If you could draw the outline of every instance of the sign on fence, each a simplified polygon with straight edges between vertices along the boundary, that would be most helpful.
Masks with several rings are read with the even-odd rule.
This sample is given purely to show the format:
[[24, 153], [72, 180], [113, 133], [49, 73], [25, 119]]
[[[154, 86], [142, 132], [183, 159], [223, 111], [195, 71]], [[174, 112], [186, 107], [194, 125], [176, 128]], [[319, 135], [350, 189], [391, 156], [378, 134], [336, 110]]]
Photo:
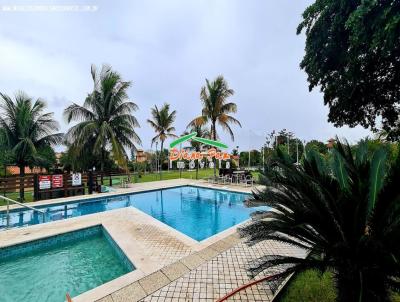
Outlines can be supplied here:
[[81, 173], [75, 173], [73, 174], [72, 175], [72, 186], [80, 186], [82, 184], [82, 180]]
[[50, 189], [51, 187], [51, 176], [47, 175], [39, 175], [39, 189], [43, 190], [44, 189]]
[[52, 178], [52, 188], [62, 188], [63, 186], [63, 175], [53, 175]]

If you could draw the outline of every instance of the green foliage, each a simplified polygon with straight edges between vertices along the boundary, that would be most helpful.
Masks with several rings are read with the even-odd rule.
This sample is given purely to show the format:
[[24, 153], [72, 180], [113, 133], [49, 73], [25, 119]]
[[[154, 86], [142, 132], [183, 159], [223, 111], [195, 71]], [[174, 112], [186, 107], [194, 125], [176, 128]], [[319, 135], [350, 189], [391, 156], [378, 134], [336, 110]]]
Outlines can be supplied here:
[[[175, 129], [173, 125], [175, 121], [176, 115], [176, 111], [174, 110], [170, 113], [170, 105], [166, 103], [159, 109], [156, 105], [151, 110], [152, 119], [148, 119], [147, 121], [154, 130], [156, 132], [156, 136], [152, 139], [151, 143], [161, 142], [160, 150], [164, 150], [164, 144], [165, 140], [169, 137], [175, 138], [177, 137], [174, 133], [176, 129]], [[162, 167], [164, 162], [165, 156], [164, 152], [160, 152], [160, 162]], [[161, 176], [162, 179], [162, 173]]]
[[[318, 86], [324, 94], [324, 103], [330, 107], [329, 120], [337, 126], [347, 125], [351, 126], [360, 125], [374, 128], [377, 116], [382, 118], [383, 128], [389, 131], [395, 129], [399, 130], [400, 66], [399, 30], [400, 26], [400, 2], [393, 0], [384, 1], [366, 0], [343, 1], [331, 0], [317, 0], [303, 12], [303, 19], [298, 28], [298, 33], [305, 31], [306, 37], [306, 52], [300, 66], [307, 72], [310, 91]], [[397, 131], [398, 139], [400, 131]]]
[[[48, 146], [55, 145], [60, 143], [63, 135], [60, 133], [53, 133], [59, 129], [58, 123], [53, 118], [53, 113], [43, 113], [46, 107], [45, 102], [40, 99], [34, 100], [23, 92], [19, 92], [15, 96], [14, 100], [6, 94], [0, 93], [0, 127], [1, 131], [0, 138], [2, 147], [6, 152], [3, 158], [4, 162], [12, 163], [20, 167], [20, 175], [24, 176], [24, 169], [26, 166], [43, 165], [45, 162], [40, 155], [40, 149], [42, 153]], [[20, 187], [20, 199], [24, 200], [24, 186]]]
[[210, 122], [211, 126], [211, 136], [214, 141], [218, 137], [216, 129], [217, 124], [230, 134], [233, 141], [234, 139], [234, 134], [229, 124], [235, 124], [241, 126], [240, 122], [229, 114], [237, 112], [237, 105], [232, 102], [227, 102], [229, 97], [230, 97], [234, 94], [233, 90], [229, 88], [228, 84], [222, 76], [218, 76], [215, 80], [211, 82], [206, 78], [206, 85], [201, 88], [200, 98], [203, 106], [201, 115], [193, 120], [188, 126], [189, 127], [193, 125], [204, 125]]
[[[190, 124], [187, 128], [183, 135], [184, 135], [195, 132], [197, 133], [196, 136], [202, 138], [211, 139], [211, 133], [204, 125], [198, 124]], [[201, 143], [195, 140], [191, 140], [190, 143], [191, 145], [196, 151], [200, 151], [201, 149]]]
[[307, 143], [305, 147], [307, 149], [313, 149], [318, 152], [322, 154], [326, 154], [328, 152], [328, 148], [327, 145], [320, 141], [316, 140], [312, 140], [308, 142]]
[[[102, 165], [102, 161], [101, 157], [97, 153], [93, 153], [91, 149], [87, 148], [77, 151], [73, 145], [67, 145], [67, 151], [63, 152], [60, 159], [60, 163], [65, 171], [71, 172], [81, 172], [88, 171], [94, 168], [98, 171], [101, 171]], [[103, 162], [103, 167], [104, 171], [113, 171], [118, 169], [118, 167], [112, 159], [108, 151], [106, 151]]]
[[[206, 85], [201, 88], [200, 97], [203, 106], [201, 115], [197, 117], [189, 123], [188, 127], [193, 126], [210, 124], [210, 131], [211, 139], [216, 140], [218, 136], [217, 134], [216, 125], [218, 124], [222, 129], [230, 134], [232, 140], [234, 140], [234, 134], [231, 125], [234, 124], [241, 127], [240, 122], [230, 114], [237, 112], [237, 105], [232, 102], [228, 102], [228, 98], [234, 95], [234, 90], [229, 88], [228, 84], [223, 76], [218, 76], [215, 80], [211, 82], [206, 78]], [[214, 177], [216, 174], [216, 167], [214, 170]]]
[[333, 274], [329, 271], [322, 273], [316, 270], [307, 270], [294, 276], [285, 287], [280, 295], [279, 302], [336, 302], [336, 292], [334, 286], [333, 287], [334, 281]]
[[[297, 155], [299, 160], [302, 158], [304, 150], [304, 146], [300, 139], [295, 137], [294, 133], [290, 132], [285, 129], [281, 129], [277, 134], [274, 129], [270, 134], [267, 135], [266, 140], [265, 147], [266, 145], [265, 152], [265, 161], [269, 161], [273, 156], [272, 150], [278, 148], [289, 155], [293, 162], [297, 162]], [[289, 143], [289, 148], [287, 147]]]
[[[278, 295], [277, 302], [335, 302], [337, 297], [337, 293], [334, 285], [335, 281], [333, 272], [329, 271], [322, 273], [316, 270], [310, 269], [293, 276]], [[396, 302], [400, 302], [400, 294], [392, 293], [389, 301]]]
[[163, 145], [165, 141], [168, 137], [176, 138], [177, 137], [174, 133], [176, 130], [173, 125], [175, 121], [176, 117], [176, 111], [174, 110], [170, 113], [170, 105], [166, 103], [159, 109], [155, 104], [154, 108], [151, 108], [151, 113], [152, 119], [148, 119], [147, 121], [154, 130], [156, 132], [156, 136], [152, 138], [151, 145], [157, 142], [161, 142], [161, 146], [160, 150], [164, 150]]
[[[257, 150], [251, 150], [250, 153], [250, 166], [253, 167], [262, 165], [262, 153]], [[245, 167], [247, 167], [249, 164], [249, 152], [247, 151], [241, 151], [240, 154], [239, 160], [240, 162], [240, 166]]]
[[338, 140], [330, 156], [324, 157], [313, 149], [307, 150], [300, 167], [292, 164], [286, 153], [278, 148], [276, 158], [261, 179], [266, 187], [254, 193], [254, 200], [247, 201], [249, 206], [267, 205], [275, 210], [268, 213], [268, 220], [258, 220], [240, 231], [246, 236], [251, 244], [264, 240], [275, 240], [287, 243], [295, 247], [308, 249], [309, 255], [306, 259], [284, 255], [267, 255], [255, 261], [251, 271], [256, 274], [266, 269], [284, 265], [287, 273], [312, 269], [324, 272], [328, 270], [334, 272], [335, 284], [337, 291], [337, 301], [366, 301], [370, 302], [381, 301], [389, 301], [391, 290], [400, 291], [400, 243], [398, 239], [400, 235], [400, 155], [393, 161], [388, 160], [388, 150], [383, 145], [369, 155], [366, 141], [352, 148]]
[[47, 145], [42, 147], [38, 149], [38, 157], [37, 166], [42, 167], [49, 171], [54, 168], [56, 167], [57, 162], [56, 155], [54, 149], [50, 146]]
[[131, 82], [123, 81], [120, 75], [114, 71], [109, 66], [103, 65], [101, 71], [97, 72], [96, 68], [93, 64], [91, 68], [91, 73], [94, 84], [94, 89], [86, 98], [82, 106], [74, 103], [65, 109], [64, 114], [68, 121], [78, 121], [79, 123], [69, 129], [67, 136], [67, 144], [70, 145], [77, 154], [83, 154], [85, 150], [89, 150], [100, 159], [100, 170], [104, 171], [105, 166], [108, 154], [122, 166], [125, 166], [127, 157], [125, 148], [131, 149], [135, 147], [133, 142], [140, 143], [140, 139], [134, 129], [140, 125], [132, 113], [138, 109], [137, 105], [128, 99], [127, 90], [131, 86]]

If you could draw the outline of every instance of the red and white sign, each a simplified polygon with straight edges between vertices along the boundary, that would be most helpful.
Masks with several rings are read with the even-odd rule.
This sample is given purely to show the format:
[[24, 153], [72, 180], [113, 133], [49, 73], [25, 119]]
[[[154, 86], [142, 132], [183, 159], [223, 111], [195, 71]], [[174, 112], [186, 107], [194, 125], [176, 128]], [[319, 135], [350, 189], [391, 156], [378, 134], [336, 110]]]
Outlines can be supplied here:
[[59, 188], [63, 187], [63, 175], [53, 175], [52, 178], [52, 188]]
[[39, 189], [50, 189], [51, 187], [51, 176], [47, 175], [39, 175]]

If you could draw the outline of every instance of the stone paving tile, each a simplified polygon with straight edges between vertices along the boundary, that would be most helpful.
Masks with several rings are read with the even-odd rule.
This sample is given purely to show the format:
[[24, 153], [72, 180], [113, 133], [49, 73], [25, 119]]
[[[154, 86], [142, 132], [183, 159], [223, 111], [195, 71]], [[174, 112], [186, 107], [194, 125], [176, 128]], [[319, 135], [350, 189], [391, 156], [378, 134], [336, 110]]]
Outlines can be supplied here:
[[[305, 251], [297, 249], [282, 243], [269, 241], [265, 241], [250, 247], [243, 243], [240, 243], [233, 247], [225, 251], [174, 281], [141, 300], [142, 302], [167, 301], [201, 301], [203, 302], [214, 301], [251, 280], [247, 270], [250, 261], [263, 255], [280, 253], [288, 255], [305, 256]], [[271, 284], [271, 282], [263, 282], [247, 289], [231, 297], [228, 301], [272, 301], [276, 284]], [[256, 278], [261, 278], [266, 275], [273, 273], [273, 271], [268, 271], [261, 274]]]
[[166, 285], [171, 282], [171, 281], [165, 274], [160, 271], [151, 274], [143, 278], [138, 281], [147, 294], [150, 294], [161, 287]]
[[147, 251], [146, 257], [155, 261], [162, 267], [169, 264], [177, 261], [183, 257], [187, 256], [192, 252], [190, 248], [182, 242], [173, 236], [169, 236], [164, 233], [160, 233], [160, 231], [158, 227], [147, 224], [137, 225], [128, 231], [134, 236], [136, 240], [142, 244], [142, 248]]
[[161, 271], [172, 281], [173, 281], [177, 279], [189, 271], [188, 267], [186, 267], [183, 263], [179, 262], [177, 262], [164, 267]]
[[194, 254], [192, 254], [186, 257], [181, 259], [180, 262], [184, 264], [184, 265], [190, 269], [194, 269], [204, 262], [204, 259], [199, 256], [200, 255]]
[[138, 301], [147, 295], [143, 288], [142, 287], [138, 282], [134, 282], [134, 283], [112, 294], [111, 297], [113, 302], [136, 302]]
[[233, 243], [222, 240], [219, 241], [210, 245], [210, 249], [211, 248], [219, 252], [222, 252], [231, 247], [234, 245]]
[[197, 255], [206, 260], [210, 260], [218, 255], [220, 252], [210, 247], [208, 247], [198, 252]]
[[101, 299], [96, 301], [97, 302], [114, 302], [110, 294], [109, 296], [107, 296]]

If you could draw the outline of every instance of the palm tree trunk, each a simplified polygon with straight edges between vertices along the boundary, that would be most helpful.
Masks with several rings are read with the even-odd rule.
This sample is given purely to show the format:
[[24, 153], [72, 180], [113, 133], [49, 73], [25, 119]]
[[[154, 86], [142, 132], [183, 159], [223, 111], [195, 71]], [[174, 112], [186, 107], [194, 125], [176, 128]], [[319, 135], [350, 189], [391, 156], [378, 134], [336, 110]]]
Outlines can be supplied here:
[[161, 148], [160, 152], [161, 150], [160, 157], [160, 180], [162, 180], [162, 173], [163, 157], [163, 148], [164, 140], [161, 140]]
[[[198, 179], [199, 165], [199, 161], [197, 158], [196, 173], [196, 181]], [[195, 148], [196, 152], [200, 152], [200, 147], [196, 147], [198, 148]]]
[[25, 169], [25, 165], [21, 164], [19, 167], [20, 173], [20, 188], [19, 197], [20, 201], [24, 201], [24, 185]]
[[[216, 141], [216, 128], [215, 121], [213, 121], [212, 124], [212, 130], [213, 140]], [[216, 160], [214, 156], [213, 160], [214, 166], [214, 179], [216, 176]]]
[[101, 170], [100, 168], [101, 172], [101, 185], [103, 185], [103, 179], [104, 169], [104, 165], [105, 155], [104, 148], [102, 148], [101, 153]]

